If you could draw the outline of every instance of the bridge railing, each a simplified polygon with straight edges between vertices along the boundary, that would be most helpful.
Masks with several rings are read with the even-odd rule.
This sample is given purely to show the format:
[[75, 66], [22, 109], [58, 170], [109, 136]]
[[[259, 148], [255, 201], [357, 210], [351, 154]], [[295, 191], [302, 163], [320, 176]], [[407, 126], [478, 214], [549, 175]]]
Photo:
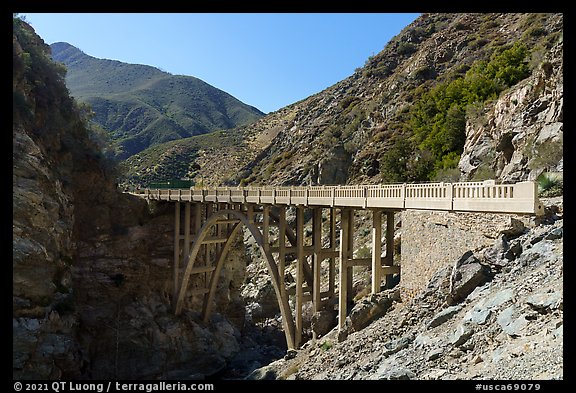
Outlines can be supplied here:
[[279, 187], [220, 187], [212, 189], [165, 189], [143, 190], [138, 194], [150, 199], [177, 201], [268, 204], [343, 207], [413, 209], [501, 212], [539, 214], [543, 213], [543, 208], [537, 197], [537, 185], [533, 182], [522, 182], [514, 184], [496, 184], [493, 179], [481, 182], [438, 183], [343, 186]]
[[452, 183], [428, 183], [424, 184], [407, 184], [405, 188], [405, 201], [404, 208], [421, 209], [452, 210]]
[[230, 190], [230, 198], [231, 202], [236, 203], [246, 203], [246, 200], [247, 190], [243, 188], [238, 187]]
[[334, 194], [335, 186], [315, 186], [309, 188], [308, 195], [308, 204], [311, 205], [334, 206]]
[[196, 188], [191, 190], [192, 192], [192, 200], [198, 202], [204, 202], [205, 200], [205, 195], [207, 194], [207, 190], [205, 189], [196, 189]]
[[497, 184], [493, 181], [488, 181], [479, 184], [469, 183], [458, 183], [454, 184], [453, 194], [453, 210], [464, 211], [480, 211], [503, 212], [513, 211], [520, 213], [530, 213], [543, 214], [543, 206], [537, 197], [537, 184], [533, 182], [521, 182], [514, 184]]
[[367, 199], [366, 203], [367, 207], [383, 207], [404, 208], [405, 192], [406, 184], [396, 184], [394, 185], [380, 185], [368, 188], [367, 191]]

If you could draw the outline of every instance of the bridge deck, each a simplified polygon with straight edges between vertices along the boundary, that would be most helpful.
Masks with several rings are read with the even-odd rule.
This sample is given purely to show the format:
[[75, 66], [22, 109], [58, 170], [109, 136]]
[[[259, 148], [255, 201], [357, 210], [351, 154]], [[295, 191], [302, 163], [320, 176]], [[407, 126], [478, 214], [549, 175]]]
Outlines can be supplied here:
[[[354, 266], [370, 267], [372, 294], [381, 291], [383, 278], [387, 289], [394, 285], [394, 275], [400, 274], [400, 266], [394, 264], [394, 216], [397, 211], [407, 209], [524, 214], [543, 214], [543, 208], [537, 197], [537, 188], [534, 182], [497, 185], [494, 180], [481, 182], [373, 185], [290, 187], [232, 187], [141, 190], [136, 195], [147, 199], [175, 202], [173, 285], [172, 302], [176, 316], [194, 297], [203, 296], [202, 316], [208, 322], [221, 271], [234, 238], [241, 228], [247, 228], [262, 252], [278, 302], [288, 348], [298, 348], [302, 342], [304, 302], [311, 300], [314, 312], [337, 305], [339, 330], [344, 327], [349, 303], [352, 299]], [[372, 223], [371, 258], [354, 258], [355, 210], [371, 209]], [[292, 292], [287, 290], [285, 268], [290, 263], [296, 264], [293, 310], [289, 298]], [[304, 210], [312, 210], [312, 234], [304, 230]], [[296, 222], [288, 225], [286, 214], [288, 206], [295, 206]], [[327, 285], [322, 286], [321, 265], [327, 261], [329, 274]], [[323, 234], [323, 209], [328, 221], [329, 233]], [[191, 280], [199, 281], [201, 285], [188, 288]], [[179, 202], [184, 202], [183, 221]], [[270, 232], [274, 220], [277, 230]], [[384, 216], [386, 224], [385, 233], [382, 229]], [[328, 245], [323, 243], [324, 237], [329, 239]], [[339, 216], [340, 230], [336, 229]], [[336, 270], [339, 278], [336, 286]]]
[[152, 200], [224, 203], [263, 204], [295, 206], [299, 205], [310, 206], [399, 209], [417, 209], [470, 212], [485, 212], [531, 214], [543, 215], [543, 207], [537, 196], [537, 185], [533, 182], [521, 182], [514, 184], [497, 184], [492, 180], [480, 182], [441, 183], [340, 186], [276, 187], [233, 187], [142, 190], [135, 194]]

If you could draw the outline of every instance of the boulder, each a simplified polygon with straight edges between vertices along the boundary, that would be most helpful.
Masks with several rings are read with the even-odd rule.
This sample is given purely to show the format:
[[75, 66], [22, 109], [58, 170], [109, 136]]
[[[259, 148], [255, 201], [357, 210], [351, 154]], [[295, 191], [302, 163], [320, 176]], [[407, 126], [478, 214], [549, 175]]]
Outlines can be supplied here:
[[447, 301], [450, 306], [458, 303], [465, 299], [476, 287], [483, 284], [489, 280], [489, 271], [484, 265], [483, 266], [470, 250], [469, 252], [465, 253], [455, 265], [451, 278], [451, 286]]

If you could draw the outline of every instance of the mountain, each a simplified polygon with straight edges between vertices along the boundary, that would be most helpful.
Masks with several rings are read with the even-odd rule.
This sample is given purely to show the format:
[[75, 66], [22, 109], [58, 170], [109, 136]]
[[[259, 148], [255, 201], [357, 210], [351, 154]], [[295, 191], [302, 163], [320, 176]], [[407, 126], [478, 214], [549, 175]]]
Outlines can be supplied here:
[[195, 77], [169, 74], [151, 66], [125, 63], [119, 61], [95, 58], [86, 54], [79, 49], [67, 43], [59, 42], [50, 45], [53, 59], [67, 66], [66, 84], [72, 96], [90, 105], [94, 113], [93, 121], [109, 132], [117, 147], [117, 158], [124, 159], [150, 146], [169, 141], [229, 128], [253, 122], [264, 115], [261, 111], [238, 100], [227, 93], [212, 86]]
[[273, 118], [286, 120], [274, 139], [255, 159], [238, 173], [249, 184], [319, 184], [473, 180], [492, 178], [507, 181], [533, 180], [544, 170], [560, 171], [562, 167], [563, 14], [499, 14], [423, 14], [389, 42], [381, 52], [372, 57], [350, 77], [292, 106], [290, 110], [271, 114], [260, 121], [274, 124]]
[[[389, 41], [381, 52], [371, 57], [348, 78], [314, 95], [269, 114], [256, 122], [228, 131], [240, 135], [242, 155], [210, 153], [210, 157], [204, 155], [205, 149], [190, 155], [201, 168], [194, 173], [204, 179], [213, 177], [215, 169], [219, 171], [215, 184], [291, 185], [473, 180], [492, 178], [504, 181], [534, 180], [542, 171], [562, 171], [563, 21], [562, 14], [511, 13], [485, 14], [440, 14], [424, 14]], [[169, 146], [175, 150], [181, 142], [183, 151], [193, 146], [182, 140]], [[140, 177], [128, 167], [127, 172], [132, 180]], [[156, 153], [168, 148], [160, 144]], [[186, 176], [186, 170], [172, 175]]]

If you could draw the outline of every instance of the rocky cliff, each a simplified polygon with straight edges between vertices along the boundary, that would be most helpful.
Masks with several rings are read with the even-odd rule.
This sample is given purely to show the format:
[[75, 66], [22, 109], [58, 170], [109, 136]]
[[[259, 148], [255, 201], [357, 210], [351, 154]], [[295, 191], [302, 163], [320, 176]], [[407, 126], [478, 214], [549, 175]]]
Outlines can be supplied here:
[[[498, 14], [424, 14], [391, 40], [381, 52], [371, 58], [350, 77], [310, 97], [263, 118], [250, 129], [259, 136], [261, 126], [267, 123], [274, 127], [274, 138], [240, 174], [249, 184], [349, 184], [428, 180], [461, 180], [495, 178], [504, 181], [534, 180], [542, 171], [562, 171], [563, 53], [562, 14]], [[492, 87], [501, 93], [487, 99], [473, 98], [462, 107], [461, 122], [453, 122], [454, 126], [462, 136], [462, 145], [453, 148], [453, 153], [461, 160], [434, 169], [421, 167], [431, 153], [415, 132], [415, 124], [424, 111], [431, 110], [432, 101], [450, 102], [450, 95], [462, 95], [461, 86], [473, 86], [471, 81], [481, 79], [482, 74], [474, 72], [491, 61], [496, 64], [495, 55], [516, 44], [527, 48], [522, 68], [526, 77], [519, 82], [502, 87], [503, 79], [494, 78]], [[404, 165], [398, 165], [401, 156], [406, 156]], [[435, 173], [436, 177], [426, 178], [423, 174]], [[432, 126], [426, 126], [426, 132], [431, 132]]]
[[[172, 248], [173, 242], [173, 208], [160, 205], [149, 210], [145, 201], [119, 192], [116, 187], [113, 170], [104, 159], [79, 106], [70, 98], [64, 84], [65, 70], [49, 60], [49, 49], [28, 24], [15, 17], [13, 33], [13, 284], [13, 378], [20, 379], [96, 378], [103, 379], [201, 378], [219, 371], [239, 348], [242, 323], [233, 323], [220, 315], [206, 326], [199, 324], [199, 314], [189, 311], [176, 318], [170, 310]], [[239, 267], [232, 266], [222, 278], [223, 288], [240, 287], [245, 264], [241, 258], [231, 258]], [[236, 294], [221, 290], [222, 297], [217, 300], [222, 309], [238, 299]]]
[[466, 141], [463, 154], [459, 164], [463, 180], [470, 180], [477, 171], [487, 170], [503, 181], [535, 180], [543, 172], [563, 172], [563, 42], [562, 38], [548, 51], [536, 52], [543, 58], [531, 76], [519, 83], [492, 103], [486, 106], [478, 116], [466, 123]]

